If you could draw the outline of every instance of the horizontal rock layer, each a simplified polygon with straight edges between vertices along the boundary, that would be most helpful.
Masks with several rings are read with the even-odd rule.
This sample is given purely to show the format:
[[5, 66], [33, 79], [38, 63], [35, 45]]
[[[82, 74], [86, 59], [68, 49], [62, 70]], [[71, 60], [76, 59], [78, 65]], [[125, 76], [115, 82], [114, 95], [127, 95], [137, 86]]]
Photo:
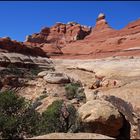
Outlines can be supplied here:
[[17, 53], [7, 53], [1, 52], [0, 55], [0, 67], [6, 67], [11, 64], [12, 64], [19, 67], [24, 68], [31, 68], [38, 67], [42, 69], [54, 69], [54, 67], [52, 61], [47, 58], [38, 56], [37, 57], [33, 56], [29, 56]]
[[41, 48], [27, 45], [25, 45], [21, 42], [20, 42], [13, 40], [12, 40], [8, 37], [3, 37], [5, 38], [0, 38], [0, 52], [12, 52], [24, 54], [26, 55], [37, 56], [47, 57], [46, 54]]

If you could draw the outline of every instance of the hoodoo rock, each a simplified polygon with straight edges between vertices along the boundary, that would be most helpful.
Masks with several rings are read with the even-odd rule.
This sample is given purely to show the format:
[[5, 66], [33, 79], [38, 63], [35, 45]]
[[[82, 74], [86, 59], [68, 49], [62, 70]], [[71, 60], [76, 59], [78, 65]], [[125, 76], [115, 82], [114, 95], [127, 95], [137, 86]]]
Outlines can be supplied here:
[[98, 31], [103, 31], [108, 29], [112, 29], [111, 28], [108, 24], [105, 18], [105, 14], [101, 13], [97, 16], [99, 17], [96, 19], [96, 26], [93, 28], [93, 32]]

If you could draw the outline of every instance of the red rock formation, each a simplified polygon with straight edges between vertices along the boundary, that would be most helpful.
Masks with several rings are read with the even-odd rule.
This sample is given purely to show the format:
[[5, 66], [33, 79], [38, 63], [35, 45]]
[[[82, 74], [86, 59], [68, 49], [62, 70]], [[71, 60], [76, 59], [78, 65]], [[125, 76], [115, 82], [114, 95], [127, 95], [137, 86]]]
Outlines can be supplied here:
[[14, 40], [12, 40], [8, 37], [4, 37], [6, 38], [0, 38], [0, 52], [5, 51], [11, 52], [15, 52], [24, 54], [34, 56], [44, 56], [45, 58], [46, 54], [41, 48], [37, 47], [29, 46], [25, 45], [21, 42], [18, 42]]
[[70, 22], [66, 24], [61, 23], [57, 23], [53, 26], [49, 28], [47, 27], [43, 28], [40, 33], [36, 33], [32, 35], [26, 37], [26, 41], [23, 43], [27, 45], [28, 44], [32, 45], [32, 43], [36, 43], [33, 45], [39, 46], [49, 55], [61, 55], [62, 53], [61, 48], [64, 47], [71, 42], [75, 42], [73, 41], [84, 39], [84, 37], [88, 35], [90, 33], [91, 29], [89, 27], [83, 26], [77, 23], [73, 22]]
[[1, 48], [14, 52], [18, 52], [26, 54], [45, 56], [46, 53], [48, 57], [49, 55], [53, 58], [78, 58], [80, 59], [97, 58], [115, 56], [133, 56], [140, 55], [140, 20], [137, 20], [128, 24], [126, 27], [120, 30], [116, 30], [110, 27], [105, 18], [105, 15], [101, 13], [98, 17], [96, 21], [96, 24], [92, 29], [74, 22], [70, 22], [66, 24], [61, 23], [57, 23], [53, 26], [49, 28], [47, 27], [43, 28], [40, 33], [36, 33], [32, 35], [30, 35], [26, 37], [26, 41], [22, 43], [20, 43], [16, 41], [12, 41], [8, 38], [4, 38], [0, 39], [0, 44]]
[[74, 42], [70, 44], [67, 44], [67, 46], [61, 49], [63, 53], [63, 55], [58, 57], [61, 58], [77, 58], [82, 59], [93, 58], [97, 58], [113, 56], [125, 56], [140, 55], [140, 20], [137, 20], [131, 23], [130, 23], [124, 28], [120, 30], [115, 30], [110, 27], [105, 19], [105, 15], [104, 14], [100, 14], [97, 18], [95, 28], [94, 26], [90, 35], [86, 36], [84, 40]]
[[94, 27], [92, 32], [94, 33], [96, 32], [100, 32], [103, 31], [101, 32], [111, 30], [111, 28], [108, 24], [105, 18], [105, 15], [102, 13], [101, 12], [96, 20], [96, 26]]
[[32, 35], [30, 35], [26, 37], [26, 41], [24, 42], [30, 42], [42, 44], [40, 43], [57, 43], [58, 45], [62, 45], [61, 44], [65, 45], [65, 43], [69, 43], [69, 42], [77, 40], [84, 39], [84, 37], [90, 33], [90, 28], [86, 27], [74, 22], [69, 22], [68, 24], [58, 23], [57, 23], [53, 26], [49, 28], [48, 27], [42, 28], [40, 33], [36, 33]]

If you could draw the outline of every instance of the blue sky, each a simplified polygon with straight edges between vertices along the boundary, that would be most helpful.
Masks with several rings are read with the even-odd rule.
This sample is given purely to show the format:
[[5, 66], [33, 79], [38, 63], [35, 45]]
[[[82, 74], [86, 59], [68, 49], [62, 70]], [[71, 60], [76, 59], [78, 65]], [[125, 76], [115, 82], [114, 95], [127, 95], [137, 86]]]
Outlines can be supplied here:
[[32, 34], [40, 31], [41, 28], [45, 26], [51, 26], [55, 24], [55, 22], [61, 22], [66, 23], [70, 21], [75, 21], [83, 25], [94, 26], [95, 24], [96, 19], [99, 13], [102, 12], [106, 14], [106, 18], [110, 25], [111, 26], [116, 29], [120, 29], [124, 27], [131, 21], [133, 21], [139, 18], [140, 18], [140, 1], [85, 1], [41, 1], [14, 1], [4, 1], [0, 1], [0, 37], [9, 36], [13, 39], [21, 41], [24, 41], [26, 35]]

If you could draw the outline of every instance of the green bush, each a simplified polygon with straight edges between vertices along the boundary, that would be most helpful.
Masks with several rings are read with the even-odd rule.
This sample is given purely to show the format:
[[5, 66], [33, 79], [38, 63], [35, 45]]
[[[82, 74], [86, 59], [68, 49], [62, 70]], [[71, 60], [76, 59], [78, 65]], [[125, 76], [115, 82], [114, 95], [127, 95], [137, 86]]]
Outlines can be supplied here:
[[84, 103], [86, 99], [85, 95], [84, 90], [81, 85], [80, 83], [70, 83], [65, 86], [66, 94], [67, 99], [71, 100], [71, 99], [75, 98], [79, 101], [84, 101]]
[[53, 102], [47, 109], [47, 110], [42, 113], [42, 121], [40, 129], [42, 135], [43, 134], [55, 132], [68, 132], [71, 127], [72, 125], [73, 127], [76, 117], [76, 110], [74, 106], [72, 105], [67, 105], [61, 100], [57, 100]]
[[[75, 132], [77, 129], [77, 111], [75, 107], [73, 106], [75, 105], [69, 104], [67, 106], [68, 113], [69, 111], [69, 116], [67, 120], [67, 131], [71, 132]], [[73, 128], [74, 128], [74, 129], [73, 130]]]
[[48, 109], [41, 114], [35, 111], [35, 107], [31, 103], [26, 101], [23, 97], [19, 97], [19, 96], [12, 92], [7, 91], [5, 92], [1, 92], [0, 95], [0, 138], [12, 139], [16, 138], [31, 137], [38, 135], [40, 135], [53, 132], [75, 132], [76, 128], [76, 112], [77, 114], [75, 107], [71, 104], [67, 104], [62, 100], [56, 100], [47, 108]]
[[38, 113], [34, 110], [30, 109], [30, 104], [23, 99], [25, 98], [19, 96], [12, 92], [7, 91], [5, 92], [1, 92], [0, 95], [0, 137], [3, 138], [22, 138], [24, 135], [29, 136], [35, 135], [37, 130], [39, 117], [40, 117]]
[[65, 86], [66, 94], [67, 99], [71, 100], [72, 99], [76, 97], [76, 95], [77, 91], [80, 86], [80, 84], [76, 83], [70, 83]]
[[7, 91], [0, 93], [0, 112], [6, 115], [13, 115], [11, 114], [17, 115], [15, 114], [21, 112], [24, 107], [25, 109], [25, 105], [26, 105], [24, 101], [24, 98], [20, 97], [17, 96], [17, 95], [10, 91]]
[[59, 132], [61, 131], [61, 127], [60, 116], [61, 109], [63, 102], [62, 100], [56, 100], [58, 101], [54, 101], [47, 109], [47, 110], [42, 113], [42, 125], [43, 123], [42, 128], [42, 132], [44, 131], [46, 133], [55, 132]]

